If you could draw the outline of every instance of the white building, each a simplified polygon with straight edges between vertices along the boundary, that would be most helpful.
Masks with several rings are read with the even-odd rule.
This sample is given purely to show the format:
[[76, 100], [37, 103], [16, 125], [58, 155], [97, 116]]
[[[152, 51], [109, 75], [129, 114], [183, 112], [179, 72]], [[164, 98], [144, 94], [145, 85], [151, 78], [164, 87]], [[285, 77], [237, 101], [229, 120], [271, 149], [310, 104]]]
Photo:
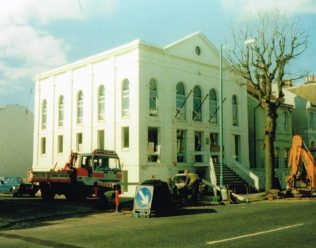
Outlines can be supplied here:
[[25, 179], [27, 170], [31, 168], [32, 164], [33, 142], [33, 134], [34, 116], [26, 107], [15, 105], [9, 105], [0, 107], [0, 170], [0, 176], [19, 176]]
[[[71, 150], [90, 151], [96, 148], [112, 149], [117, 151], [123, 165], [123, 178], [129, 182], [140, 182], [147, 179], [155, 178], [164, 179], [186, 169], [195, 170], [202, 176], [207, 176], [210, 155], [218, 159], [218, 148], [219, 118], [218, 114], [219, 96], [219, 52], [202, 33], [196, 33], [163, 48], [151, 45], [139, 40], [134, 41], [125, 45], [50, 71], [37, 75], [35, 99], [35, 121], [33, 167], [37, 170], [62, 167], [67, 159]], [[246, 172], [249, 167], [247, 107], [247, 88], [237, 83], [236, 77], [224, 68], [223, 78], [224, 84], [224, 145], [225, 163], [236, 170]]]
[[[265, 187], [265, 164], [264, 135], [266, 116], [264, 109], [258, 105], [258, 98], [256, 97], [254, 88], [248, 85], [248, 122], [249, 130], [248, 128], [249, 135], [250, 171], [259, 177], [259, 188], [263, 190]], [[278, 117], [276, 124], [276, 133], [274, 145], [274, 157], [275, 155], [274, 167], [275, 177], [278, 178], [281, 189], [286, 189], [286, 178], [289, 174], [288, 165], [288, 161], [292, 138], [292, 114], [294, 110], [294, 103], [285, 96], [285, 100], [277, 110]], [[271, 87], [275, 90], [273, 92], [276, 96], [276, 86], [275, 84]]]
[[293, 126], [293, 134], [297, 134], [301, 135], [307, 147], [315, 149], [316, 147], [316, 78], [315, 74], [307, 77], [306, 76], [306, 80], [303, 84], [299, 84], [294, 86], [290, 83], [286, 89], [284, 90], [285, 94], [285, 98], [294, 103], [292, 104], [296, 106], [292, 116], [294, 125]]

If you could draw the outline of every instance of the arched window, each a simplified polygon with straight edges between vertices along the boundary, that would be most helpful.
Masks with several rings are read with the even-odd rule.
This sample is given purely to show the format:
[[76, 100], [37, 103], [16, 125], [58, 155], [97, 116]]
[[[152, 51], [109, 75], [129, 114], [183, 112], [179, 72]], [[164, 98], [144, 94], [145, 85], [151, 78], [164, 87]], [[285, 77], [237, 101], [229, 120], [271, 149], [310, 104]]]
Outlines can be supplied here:
[[179, 82], [176, 87], [176, 105], [177, 113], [176, 117], [179, 119], [184, 120], [186, 119], [186, 111], [185, 98], [186, 98], [185, 94], [185, 90], [184, 86], [182, 82]]
[[123, 117], [127, 117], [129, 114], [129, 83], [128, 79], [125, 79], [122, 84], [122, 115]]
[[64, 123], [64, 97], [62, 95], [59, 97], [58, 104], [58, 125], [59, 127], [63, 127]]
[[209, 91], [209, 122], [213, 123], [217, 123], [217, 110], [218, 112], [217, 105], [217, 98], [216, 93], [214, 89], [213, 89]]
[[46, 129], [47, 127], [47, 101], [44, 99], [42, 102], [42, 108], [41, 125], [42, 129]]
[[315, 141], [311, 141], [310, 149], [311, 148], [316, 148]]
[[105, 103], [105, 90], [103, 85], [101, 85], [98, 90], [98, 119], [99, 121], [103, 121], [104, 119]]
[[149, 88], [149, 112], [150, 116], [157, 116], [158, 112], [158, 97], [157, 84], [155, 79], [151, 79], [150, 81]]
[[233, 95], [232, 98], [232, 120], [233, 126], [237, 126], [238, 124], [238, 104], [236, 95]]
[[202, 113], [201, 102], [202, 100], [201, 95], [201, 91], [200, 87], [196, 86], [195, 86], [193, 90], [193, 114], [192, 119], [195, 121], [202, 121]]
[[82, 91], [79, 91], [77, 97], [77, 124], [82, 124], [83, 122], [83, 95]]

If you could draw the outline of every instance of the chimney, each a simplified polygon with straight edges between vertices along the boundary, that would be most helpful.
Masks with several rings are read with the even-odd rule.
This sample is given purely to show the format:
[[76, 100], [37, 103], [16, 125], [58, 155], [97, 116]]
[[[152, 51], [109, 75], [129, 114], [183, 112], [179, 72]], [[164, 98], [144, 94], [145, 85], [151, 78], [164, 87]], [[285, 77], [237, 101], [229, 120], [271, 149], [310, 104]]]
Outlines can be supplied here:
[[316, 81], [316, 75], [308, 75], [305, 79], [305, 84], [315, 83]]
[[292, 87], [292, 80], [285, 80], [283, 81], [284, 85], [285, 88]]

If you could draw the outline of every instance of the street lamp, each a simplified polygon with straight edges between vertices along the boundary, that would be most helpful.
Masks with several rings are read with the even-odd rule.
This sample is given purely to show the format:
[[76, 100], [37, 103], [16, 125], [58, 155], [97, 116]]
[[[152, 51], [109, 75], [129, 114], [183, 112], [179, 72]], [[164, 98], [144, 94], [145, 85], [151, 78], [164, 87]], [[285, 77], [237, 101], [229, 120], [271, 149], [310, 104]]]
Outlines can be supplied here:
[[[220, 87], [220, 96], [219, 98], [220, 104], [219, 108], [220, 112], [220, 135], [219, 139], [220, 151], [220, 160], [219, 158], [220, 166], [220, 187], [223, 187], [223, 142], [223, 67], [222, 62], [223, 58], [222, 54], [223, 50], [223, 44], [221, 44], [220, 47], [220, 83], [219, 81]], [[251, 38], [244, 41], [244, 45], [248, 46], [252, 44], [256, 43], [256, 39], [252, 38]]]
[[219, 138], [220, 152], [220, 160], [219, 158], [220, 166], [220, 187], [223, 187], [223, 87], [222, 83], [223, 79], [222, 73], [223, 75], [222, 62], [222, 54], [223, 46], [221, 43], [220, 48], [220, 88], [220, 95], [219, 100], [220, 104], [219, 108], [220, 112], [220, 134]]

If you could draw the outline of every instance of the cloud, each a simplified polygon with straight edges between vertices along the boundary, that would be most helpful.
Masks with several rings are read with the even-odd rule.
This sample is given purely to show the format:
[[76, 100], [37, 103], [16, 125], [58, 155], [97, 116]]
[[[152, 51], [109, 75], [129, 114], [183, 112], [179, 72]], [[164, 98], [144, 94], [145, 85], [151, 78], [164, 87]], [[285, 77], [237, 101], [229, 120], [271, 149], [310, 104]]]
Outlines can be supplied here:
[[34, 64], [42, 63], [48, 66], [55, 66], [59, 64], [67, 62], [65, 53], [67, 52], [67, 46], [63, 42], [63, 41], [54, 37], [47, 32], [35, 29], [30, 26], [20, 25], [10, 25], [12, 26], [3, 27], [1, 28], [0, 45], [0, 58], [5, 59], [13, 59], [18, 60], [27, 64], [36, 63]]
[[82, 20], [93, 17], [111, 15], [118, 5], [119, 0], [21, 0], [11, 0], [9, 1], [2, 1], [0, 12], [0, 95], [8, 94], [32, 87], [34, 74], [68, 63], [67, 54], [71, 48], [64, 40], [55, 37], [46, 30], [46, 25], [55, 21]]
[[[0, 26], [1, 31], [0, 42], [0, 77], [2, 88], [2, 92], [11, 92], [21, 88], [19, 85], [26, 81], [31, 81], [35, 73], [54, 67], [59, 66], [68, 62], [66, 54], [70, 47], [66, 45], [63, 41], [54, 37], [47, 32], [35, 29], [30, 26], [22, 25], [11, 25], [9, 26]], [[7, 86], [3, 88], [4, 84]]]
[[19, 23], [17, 24], [25, 23], [31, 20], [41, 23], [46, 23], [57, 20], [68, 19], [84, 19], [90, 17], [90, 16], [107, 15], [111, 14], [116, 8], [119, 2], [118, 0], [53, 0], [11, 0], [5, 2], [2, 6], [0, 10], [0, 23]]
[[246, 15], [253, 14], [259, 11], [269, 11], [277, 9], [284, 13], [288, 15], [292, 15], [308, 13], [316, 13], [316, 0], [297, 0], [293, 1], [285, 0], [266, 0], [262, 1], [254, 0], [220, 0], [222, 7], [227, 10], [237, 12], [242, 15]]

